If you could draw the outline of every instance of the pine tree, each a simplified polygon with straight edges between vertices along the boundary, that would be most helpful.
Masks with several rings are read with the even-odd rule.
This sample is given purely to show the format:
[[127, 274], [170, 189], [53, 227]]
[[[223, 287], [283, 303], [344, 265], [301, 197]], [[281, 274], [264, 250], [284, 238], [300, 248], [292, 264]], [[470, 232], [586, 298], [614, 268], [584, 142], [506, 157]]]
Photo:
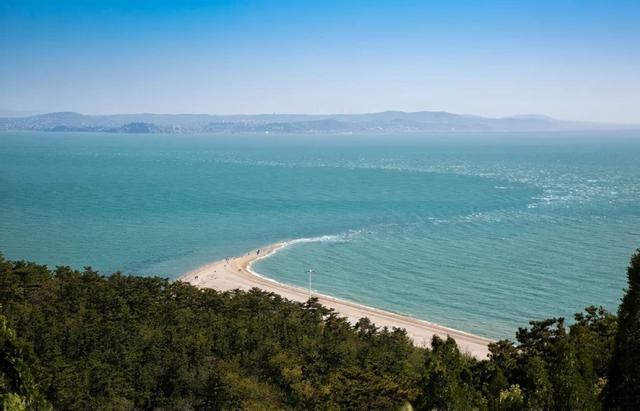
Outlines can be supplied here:
[[0, 314], [0, 407], [4, 410], [25, 410], [29, 409], [52, 410], [51, 406], [44, 399], [39, 392], [36, 382], [31, 372], [32, 354], [26, 343], [16, 336], [16, 332], [8, 326], [6, 318]]
[[627, 271], [628, 287], [618, 311], [618, 325], [613, 355], [609, 370], [605, 401], [605, 408], [612, 410], [636, 410], [640, 403], [640, 248], [632, 257]]
[[434, 334], [432, 341], [432, 350], [426, 353], [425, 362], [425, 369], [421, 384], [422, 391], [417, 401], [416, 408], [422, 410], [464, 410], [479, 409], [482, 402], [479, 392], [474, 390], [472, 386], [468, 383], [471, 378], [471, 366], [474, 360], [463, 355], [459, 350], [454, 339], [448, 336], [445, 341]]

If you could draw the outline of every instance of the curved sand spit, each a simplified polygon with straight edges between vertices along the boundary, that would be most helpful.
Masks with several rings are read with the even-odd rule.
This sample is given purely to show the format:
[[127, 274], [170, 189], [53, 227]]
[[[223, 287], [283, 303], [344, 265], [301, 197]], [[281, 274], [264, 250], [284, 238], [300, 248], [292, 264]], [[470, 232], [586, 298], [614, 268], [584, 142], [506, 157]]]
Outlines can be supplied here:
[[[254, 261], [269, 256], [287, 245], [287, 243], [277, 243], [250, 252], [241, 256], [221, 260], [200, 267], [181, 276], [180, 280], [201, 288], [211, 288], [223, 291], [237, 289], [248, 290], [254, 287], [270, 292], [276, 293], [287, 299], [305, 303], [309, 297], [309, 290], [277, 282], [260, 275], [252, 270], [251, 266]], [[417, 346], [429, 346], [432, 336], [437, 335], [444, 338], [448, 335], [455, 339], [462, 351], [481, 359], [488, 355], [488, 345], [492, 340], [410, 317], [362, 305], [313, 292], [313, 296], [318, 298], [320, 303], [325, 306], [333, 309], [353, 323], [363, 317], [367, 317], [379, 327], [391, 327], [404, 328]]]

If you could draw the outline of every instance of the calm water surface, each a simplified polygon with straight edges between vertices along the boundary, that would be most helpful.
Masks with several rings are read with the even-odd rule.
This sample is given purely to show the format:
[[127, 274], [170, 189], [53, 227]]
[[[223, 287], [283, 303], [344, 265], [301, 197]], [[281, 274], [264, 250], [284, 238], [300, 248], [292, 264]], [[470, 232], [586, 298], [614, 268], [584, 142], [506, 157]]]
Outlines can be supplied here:
[[116, 271], [174, 278], [201, 264], [281, 240], [296, 240], [290, 247], [256, 264], [256, 269], [280, 281], [307, 286], [306, 269], [315, 268], [313, 287], [316, 291], [407, 314], [489, 337], [508, 337], [530, 319], [570, 315], [591, 303], [615, 309], [625, 283], [625, 268], [632, 252], [640, 245], [640, 132], [585, 133], [400, 136], [218, 136], [15, 133], [0, 134], [0, 249], [8, 259], [28, 259], [54, 265], [91, 266], [106, 273]]

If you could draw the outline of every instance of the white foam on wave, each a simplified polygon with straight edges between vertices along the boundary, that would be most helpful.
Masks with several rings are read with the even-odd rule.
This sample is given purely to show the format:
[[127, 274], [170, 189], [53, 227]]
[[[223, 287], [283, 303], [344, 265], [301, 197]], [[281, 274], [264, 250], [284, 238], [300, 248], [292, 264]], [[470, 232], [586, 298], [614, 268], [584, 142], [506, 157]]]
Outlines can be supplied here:
[[285, 242], [286, 245], [292, 245], [302, 243], [330, 242], [334, 242], [338, 243], [351, 241], [354, 237], [362, 232], [362, 230], [350, 230], [344, 233], [333, 235], [326, 235], [306, 238], [302, 238], [291, 240]]
[[253, 274], [271, 281], [278, 283], [278, 282], [255, 271], [251, 268], [255, 262], [272, 256], [283, 249], [297, 244], [308, 243], [318, 243], [325, 242], [342, 243], [351, 241], [356, 237], [366, 232], [363, 230], [350, 230], [341, 234], [317, 236], [315, 237], [299, 238], [282, 242], [278, 247], [275, 247], [267, 253], [255, 259], [248, 264], [247, 270]]
[[316, 236], [318, 237], [301, 238], [285, 241], [279, 244], [279, 246], [273, 248], [268, 252], [249, 262], [246, 269], [251, 274], [273, 283], [290, 287], [297, 288], [298, 287], [283, 283], [258, 272], [253, 269], [253, 264], [258, 261], [271, 257], [283, 249], [293, 245], [302, 243], [325, 242], [347, 242], [345, 234]]

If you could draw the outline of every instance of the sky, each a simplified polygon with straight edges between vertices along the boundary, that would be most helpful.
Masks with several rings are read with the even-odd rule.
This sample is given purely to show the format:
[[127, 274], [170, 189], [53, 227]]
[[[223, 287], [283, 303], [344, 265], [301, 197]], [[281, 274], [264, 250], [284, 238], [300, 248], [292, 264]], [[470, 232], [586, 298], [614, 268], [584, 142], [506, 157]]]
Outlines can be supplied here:
[[239, 113], [356, 113], [395, 110], [411, 111], [432, 110], [494, 117], [538, 113], [564, 119], [640, 124], [640, 1], [593, 0], [515, 1], [330, 1], [200, 1], [0, 0], [0, 110], [6, 113], [70, 111], [92, 114], [131, 113], [143, 112], [232, 114]]

